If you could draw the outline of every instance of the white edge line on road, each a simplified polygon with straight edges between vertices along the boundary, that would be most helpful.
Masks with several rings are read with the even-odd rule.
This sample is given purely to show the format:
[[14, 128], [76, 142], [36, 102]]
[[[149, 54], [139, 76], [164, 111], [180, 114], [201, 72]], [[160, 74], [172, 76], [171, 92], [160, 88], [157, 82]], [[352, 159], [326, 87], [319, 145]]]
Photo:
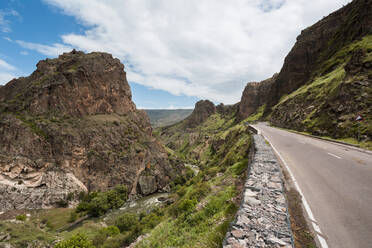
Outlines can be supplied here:
[[[308, 203], [299, 186], [293, 174], [288, 165], [281, 155], [272, 143], [262, 134], [263, 137], [269, 142], [273, 149], [285, 166], [297, 190], [301, 196], [302, 200], [305, 210], [306, 211], [311, 222], [317, 237], [322, 248], [328, 248], [328, 245], [325, 239], [322, 237], [323, 235], [319, 226], [316, 221]], [[260, 130], [259, 133], [261, 133]]]
[[336, 158], [341, 159], [342, 159], [342, 158], [334, 154], [328, 152], [327, 154]]

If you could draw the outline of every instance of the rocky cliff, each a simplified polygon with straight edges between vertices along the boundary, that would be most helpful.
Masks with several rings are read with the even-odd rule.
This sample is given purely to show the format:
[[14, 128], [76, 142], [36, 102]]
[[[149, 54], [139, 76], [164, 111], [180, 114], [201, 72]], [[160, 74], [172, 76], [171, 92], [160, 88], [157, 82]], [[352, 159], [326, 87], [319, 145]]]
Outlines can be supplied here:
[[192, 128], [193, 128], [199, 125], [205, 121], [208, 117], [216, 112], [216, 108], [214, 104], [211, 101], [207, 100], [199, 100], [195, 105], [195, 107], [193, 111], [190, 116], [185, 119], [185, 123], [187, 127]]
[[268, 96], [268, 102], [266, 112], [269, 112], [271, 107], [278, 103], [281, 97], [292, 92], [308, 82], [314, 75], [317, 70], [322, 70], [326, 72], [332, 69], [334, 65], [329, 65], [328, 69], [323, 67], [323, 63], [344, 47], [349, 44], [371, 33], [372, 21], [372, 0], [355, 0], [337, 11], [331, 14], [307, 29], [303, 30], [297, 38], [297, 41], [292, 49], [285, 59], [284, 64], [278, 76], [270, 90]]
[[[303, 30], [297, 38], [297, 42], [285, 59], [283, 67], [278, 75], [260, 84], [248, 84], [243, 94], [240, 104], [239, 117], [244, 118], [256, 111], [259, 106], [265, 105], [264, 116], [275, 125], [312, 133], [318, 135], [324, 135], [336, 138], [361, 138], [367, 141], [372, 139], [372, 118], [371, 85], [372, 17], [372, 0], [355, 0], [339, 10], [331, 14], [307, 29]], [[363, 122], [358, 123], [354, 121], [357, 115], [361, 115], [365, 118]]]
[[267, 95], [276, 79], [278, 74], [274, 74], [273, 77], [268, 79], [261, 82], [251, 82], [247, 83], [242, 95], [237, 114], [237, 119], [242, 120], [255, 113], [257, 109], [261, 106], [265, 105], [267, 101]]
[[152, 135], [152, 130], [147, 115], [142, 111], [137, 110], [131, 99], [131, 93], [124, 69], [120, 61], [105, 53], [85, 53], [73, 51], [62, 55], [55, 59], [48, 59], [38, 62], [36, 71], [29, 76], [13, 80], [0, 89], [0, 209], [51, 207], [73, 193], [90, 190], [104, 190], [118, 184], [126, 184], [133, 194], [149, 194], [154, 192], [167, 190], [170, 179], [177, 174], [177, 167], [171, 165], [163, 147]]

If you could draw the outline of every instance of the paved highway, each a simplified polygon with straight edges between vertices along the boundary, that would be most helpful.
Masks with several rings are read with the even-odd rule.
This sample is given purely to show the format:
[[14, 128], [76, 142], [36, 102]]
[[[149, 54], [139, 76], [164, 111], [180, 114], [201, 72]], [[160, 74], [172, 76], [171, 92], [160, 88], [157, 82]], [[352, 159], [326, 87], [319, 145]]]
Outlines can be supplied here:
[[339, 248], [363, 248], [372, 247], [372, 155], [354, 150], [349, 147], [293, 133], [268, 126], [262, 122], [253, 126], [259, 130], [278, 152], [289, 168], [297, 182], [314, 216], [316, 223], [320, 227], [322, 235], [326, 242], [322, 247]]

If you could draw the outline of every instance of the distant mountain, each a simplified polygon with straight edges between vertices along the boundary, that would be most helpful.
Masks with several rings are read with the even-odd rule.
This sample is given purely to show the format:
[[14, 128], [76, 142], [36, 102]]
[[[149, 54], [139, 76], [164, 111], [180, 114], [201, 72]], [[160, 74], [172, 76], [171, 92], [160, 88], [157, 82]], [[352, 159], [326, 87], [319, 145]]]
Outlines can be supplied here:
[[171, 125], [180, 121], [188, 117], [193, 111], [193, 109], [176, 109], [172, 110], [164, 109], [146, 109], [148, 110], [144, 110], [148, 115], [149, 116], [152, 127], [161, 127]]

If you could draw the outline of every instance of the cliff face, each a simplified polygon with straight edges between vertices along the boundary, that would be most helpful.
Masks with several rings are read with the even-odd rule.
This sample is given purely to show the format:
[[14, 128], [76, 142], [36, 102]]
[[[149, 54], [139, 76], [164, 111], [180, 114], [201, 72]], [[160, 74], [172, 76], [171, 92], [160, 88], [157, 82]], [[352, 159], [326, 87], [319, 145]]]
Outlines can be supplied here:
[[191, 115], [185, 119], [186, 123], [186, 127], [193, 128], [199, 125], [205, 121], [208, 117], [212, 115], [216, 112], [216, 108], [214, 104], [211, 101], [207, 100], [200, 100], [202, 101], [198, 101], [195, 105], [195, 107]]
[[[269, 113], [271, 107], [278, 103], [281, 97], [292, 92], [308, 82], [310, 78], [314, 76], [314, 72], [320, 69], [324, 62], [345, 46], [371, 33], [372, 21], [372, 0], [354, 0], [353, 2], [328, 16], [312, 26], [302, 31], [298, 37], [295, 45], [285, 59], [284, 64], [268, 95], [268, 104], [265, 112]], [[329, 71], [333, 67], [330, 66]]]
[[162, 145], [152, 137], [152, 131], [148, 117], [143, 111], [137, 110], [131, 99], [131, 91], [125, 75], [124, 68], [120, 61], [105, 53], [85, 53], [73, 51], [62, 55], [55, 59], [49, 59], [39, 62], [36, 71], [28, 77], [13, 80], [0, 89], [0, 209], [51, 207], [57, 202], [66, 198], [68, 194], [89, 190], [104, 190], [118, 184], [126, 184], [133, 194], [148, 194], [157, 191], [167, 190], [170, 179], [177, 174], [176, 166], [172, 166]]
[[[312, 26], [302, 31], [297, 38], [297, 42], [285, 59], [283, 67], [277, 76], [259, 83], [252, 83], [248, 84], [243, 94], [239, 107], [239, 119], [244, 118], [256, 112], [259, 106], [265, 105], [264, 117], [268, 118], [272, 124], [282, 127], [305, 131], [318, 135], [324, 135], [336, 138], [356, 138], [360, 135], [364, 141], [372, 140], [372, 104], [371, 100], [372, 40], [372, 0], [355, 0], [338, 11], [331, 14]], [[365, 118], [363, 122], [355, 123], [356, 115], [361, 115]]]
[[261, 82], [251, 82], [247, 84], [244, 90], [239, 104], [239, 108], [237, 114], [237, 119], [242, 120], [255, 113], [257, 109], [261, 106], [266, 104], [268, 94], [273, 84], [277, 78], [277, 73], [273, 77], [268, 79]]

